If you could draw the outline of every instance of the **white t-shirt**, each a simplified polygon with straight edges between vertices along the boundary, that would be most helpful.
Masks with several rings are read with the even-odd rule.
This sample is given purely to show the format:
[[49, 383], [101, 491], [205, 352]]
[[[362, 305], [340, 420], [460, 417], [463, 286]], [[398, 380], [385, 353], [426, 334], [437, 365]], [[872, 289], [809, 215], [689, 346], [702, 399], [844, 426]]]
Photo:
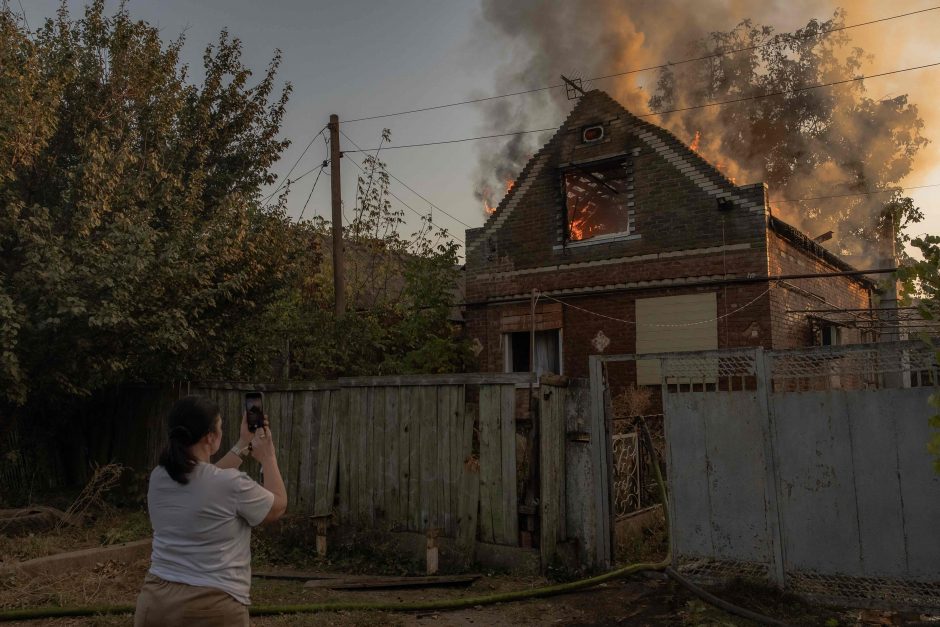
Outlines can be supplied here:
[[188, 476], [189, 482], [184, 485], [173, 480], [161, 465], [151, 472], [148, 493], [148, 509], [154, 533], [150, 573], [167, 581], [214, 588], [224, 591], [243, 604], [248, 604], [251, 579], [250, 558], [250, 527], [258, 525], [267, 515], [274, 503], [274, 495], [237, 469], [221, 469], [208, 463], [198, 463]]

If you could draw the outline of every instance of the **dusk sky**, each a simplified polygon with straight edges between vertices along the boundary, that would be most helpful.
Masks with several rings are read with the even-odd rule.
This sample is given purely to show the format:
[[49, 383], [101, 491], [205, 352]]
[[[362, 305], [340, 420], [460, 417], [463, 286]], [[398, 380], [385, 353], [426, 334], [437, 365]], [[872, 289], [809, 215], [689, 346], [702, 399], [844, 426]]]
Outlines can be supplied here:
[[[227, 0], [132, 0], [128, 5], [132, 17], [160, 26], [167, 42], [186, 32], [184, 59], [198, 77], [203, 47], [216, 40], [222, 27], [244, 42], [244, 62], [261, 74], [277, 47], [284, 52], [279, 79], [294, 84], [283, 133], [293, 141], [275, 170], [283, 176], [333, 112], [341, 121], [502, 93], [513, 59], [530, 53], [485, 21], [480, 3], [470, 0], [420, 0], [323, 2]], [[438, 146], [384, 151], [382, 155], [391, 173], [468, 226], [481, 226], [485, 217], [475, 191], [481, 153], [502, 150], [505, 138]], [[344, 125], [345, 134], [364, 148], [376, 146], [383, 126], [392, 130], [392, 146], [492, 134], [481, 105], [470, 105]], [[940, 61], [940, 53], [929, 37], [940, 31], [940, 10], [859, 30], [860, 43], [877, 57], [867, 74]], [[940, 183], [936, 122], [940, 123], [935, 87], [940, 67], [865, 82], [872, 98], [909, 92], [927, 123], [924, 134], [933, 141], [905, 183], [912, 186]], [[744, 17], [753, 17], [781, 29], [794, 28], [814, 17], [829, 18], [834, 2], [756, 3], [759, 9], [750, 8], [747, 3], [715, 0], [721, 10], [707, 28], [728, 30]], [[851, 2], [846, 22], [850, 24], [932, 6], [924, 2]], [[929, 217], [911, 232], [940, 233], [940, 187], [909, 191]], [[55, 14], [59, 0], [21, 0], [31, 28]], [[304, 214], [329, 216], [329, 178], [322, 176]], [[315, 179], [312, 174], [294, 185], [288, 202], [289, 214], [299, 216]], [[294, 176], [318, 165], [326, 156], [324, 142], [317, 138], [294, 172]], [[342, 165], [346, 207], [352, 206], [357, 170], [348, 160], [362, 157], [351, 153]], [[393, 180], [391, 191], [418, 212], [428, 213], [429, 204]], [[529, 115], [523, 123], [530, 129], [558, 125], [563, 118], [547, 107], [544, 114]], [[462, 240], [465, 226], [434, 209], [432, 219]], [[567, 67], [558, 67], [556, 74], [593, 71], [573, 57]], [[84, 1], [67, 2], [75, 16], [83, 10]], [[417, 225], [417, 217], [406, 209], [411, 227]], [[609, 73], [631, 67], [607, 67]], [[703, 4], [688, 2], [698, 12]], [[603, 81], [591, 86], [607, 88]], [[520, 128], [511, 124], [504, 132]], [[519, 90], [533, 85], [517, 84]], [[344, 148], [352, 148], [344, 137]]]

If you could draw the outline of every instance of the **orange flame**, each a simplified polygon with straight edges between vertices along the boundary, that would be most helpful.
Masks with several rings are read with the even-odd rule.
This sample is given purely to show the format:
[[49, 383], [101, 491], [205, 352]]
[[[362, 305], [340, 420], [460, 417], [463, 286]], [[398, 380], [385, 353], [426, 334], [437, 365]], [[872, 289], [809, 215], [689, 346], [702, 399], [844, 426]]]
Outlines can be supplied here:
[[[486, 215], [490, 215], [494, 213], [499, 203], [493, 205], [490, 204], [492, 190], [487, 186], [482, 190], [483, 202], [483, 209]], [[515, 180], [511, 179], [507, 179], [505, 183], [505, 189], [507, 194], [512, 190], [515, 185]]]
[[693, 139], [689, 146], [692, 151], [698, 152], [698, 150], [701, 138], [701, 134], [700, 131], [696, 131]]

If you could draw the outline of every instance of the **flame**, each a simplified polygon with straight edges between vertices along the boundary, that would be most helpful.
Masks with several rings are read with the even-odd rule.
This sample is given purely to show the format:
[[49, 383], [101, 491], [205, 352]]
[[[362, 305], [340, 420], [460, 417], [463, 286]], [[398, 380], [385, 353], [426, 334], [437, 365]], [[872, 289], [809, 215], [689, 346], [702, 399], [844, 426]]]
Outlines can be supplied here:
[[[483, 209], [486, 215], [490, 215], [494, 213], [498, 205], [498, 203], [491, 205], [490, 203], [492, 192], [488, 186], [484, 186], [481, 194], [483, 198]], [[507, 194], [512, 190], [515, 185], [515, 180], [511, 179], [506, 179], [505, 184], [505, 191]]]
[[586, 218], [577, 218], [570, 223], [570, 234], [572, 240], [582, 240], [584, 237], [584, 226], [586, 222]]
[[698, 152], [700, 142], [701, 138], [701, 131], [696, 131], [693, 139], [688, 148], [693, 151]]

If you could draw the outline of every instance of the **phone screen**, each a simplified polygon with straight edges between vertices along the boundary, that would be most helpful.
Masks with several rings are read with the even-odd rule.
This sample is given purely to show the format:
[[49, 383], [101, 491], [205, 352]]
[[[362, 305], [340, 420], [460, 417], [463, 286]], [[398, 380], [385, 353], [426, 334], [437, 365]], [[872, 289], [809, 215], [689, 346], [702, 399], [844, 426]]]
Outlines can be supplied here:
[[253, 432], [257, 429], [263, 426], [264, 417], [263, 404], [263, 394], [260, 392], [250, 392], [245, 394], [245, 409], [247, 417], [247, 422], [249, 431]]

